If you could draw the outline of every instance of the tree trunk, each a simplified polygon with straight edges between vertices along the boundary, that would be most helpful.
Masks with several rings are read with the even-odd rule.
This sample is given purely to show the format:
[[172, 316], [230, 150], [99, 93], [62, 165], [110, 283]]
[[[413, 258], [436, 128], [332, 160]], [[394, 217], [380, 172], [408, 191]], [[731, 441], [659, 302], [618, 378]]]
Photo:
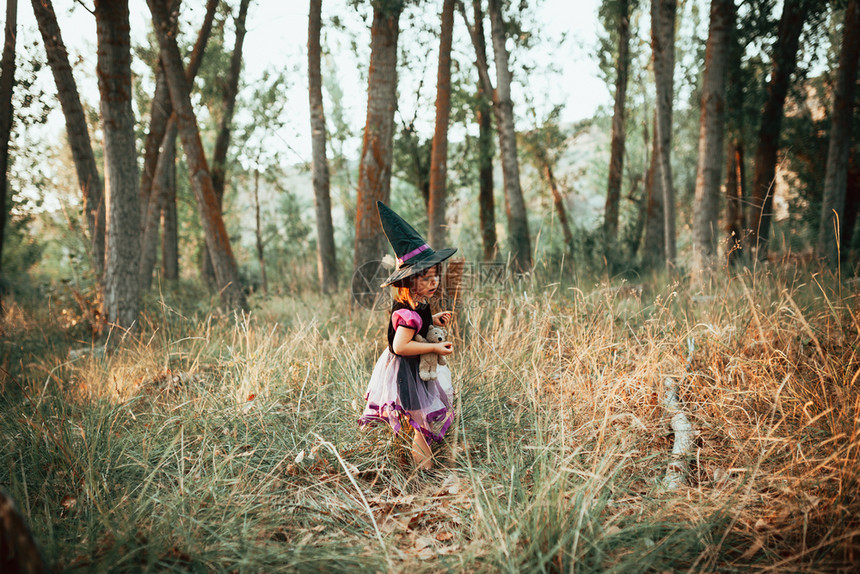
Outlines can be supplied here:
[[800, 33], [805, 19], [804, 0], [785, 0], [779, 28], [778, 37], [774, 46], [771, 74], [764, 106], [761, 117], [754, 160], [754, 173], [750, 224], [752, 229], [752, 243], [756, 257], [760, 260], [765, 260], [767, 256], [774, 182], [784, 104], [792, 74], [796, 66], [796, 59]]
[[172, 157], [165, 156], [165, 161], [169, 161], [168, 176], [169, 182], [166, 187], [167, 193], [162, 210], [162, 224], [163, 228], [162, 247], [162, 277], [166, 280], [174, 281], [178, 280], [179, 274], [178, 243], [178, 229], [176, 198], [176, 168], [175, 145]]
[[145, 218], [147, 222], [144, 231], [139, 268], [140, 284], [142, 289], [146, 291], [151, 287], [153, 270], [157, 259], [157, 253], [159, 222], [169, 194], [168, 189], [171, 185], [172, 171], [174, 164], [177, 130], [175, 121], [171, 120], [163, 138], [164, 142], [159, 156], [150, 196], [147, 203], [147, 212]]
[[175, 37], [168, 35], [168, 15], [163, 0], [148, 0], [154, 27], [159, 42], [161, 57], [171, 95], [171, 101], [177, 117], [180, 136], [191, 176], [191, 185], [196, 197], [207, 246], [212, 257], [217, 281], [222, 298], [226, 305], [234, 309], [247, 310], [247, 302], [239, 281], [236, 265], [213, 186], [203, 149], [197, 122], [190, 100], [188, 83], [184, 73], [180, 54]]
[[255, 169], [254, 174], [254, 195], [255, 209], [256, 231], [256, 246], [258, 259], [261, 271], [262, 286], [264, 294], [268, 295], [268, 288], [266, 268], [264, 256], [264, 246], [262, 238], [262, 234], [259, 197], [259, 169]]
[[[223, 215], [223, 200], [225, 188], [226, 165], [236, 98], [242, 65], [242, 52], [244, 39], [246, 31], [245, 23], [250, 0], [241, 0], [239, 14], [235, 21], [236, 31], [233, 51], [231, 56], [229, 72], [224, 84], [224, 89], [222, 97], [222, 113], [212, 157], [212, 180], [219, 207]], [[204, 277], [211, 283], [214, 278], [211, 256], [207, 251], [204, 261]]]
[[102, 279], [105, 261], [105, 206], [102, 180], [97, 167], [88, 132], [86, 119], [69, 62], [68, 54], [62, 39], [55, 13], [50, 0], [32, 0], [32, 4], [42, 39], [45, 45], [47, 60], [52, 72], [57, 89], [57, 96], [64, 114], [67, 135], [84, 204], [83, 208], [90, 237], [92, 264], [96, 277]]
[[[2, 263], [2, 251], [5, 235], [5, 230], [8, 208], [8, 151], [13, 119], [12, 96], [14, 85], [15, 67], [15, 52], [17, 32], [17, 0], [7, 0], [3, 54], [0, 66], [0, 263]], [[3, 313], [2, 290], [0, 290], [0, 320]], [[2, 276], [2, 265], [0, 265], [0, 276]]]
[[[161, 109], [156, 113], [155, 99], [163, 98], [158, 92], [158, 85], [153, 100], [153, 109], [149, 135], [153, 137], [157, 136], [162, 139], [150, 149], [150, 138], [147, 139], [147, 155], [153, 150], [152, 156], [156, 159], [154, 172], [148, 177], [144, 174], [141, 185], [145, 183], [149, 186], [143, 207], [144, 222], [140, 266], [140, 283], [146, 291], [151, 285], [153, 271], [156, 259], [158, 232], [161, 215], [166, 208], [175, 216], [175, 184], [172, 190], [166, 186], [166, 182], [175, 181], [175, 168], [176, 140], [178, 130], [177, 121], [170, 98], [169, 90], [165, 78], [164, 83], [164, 91], [167, 95], [167, 103], [162, 102], [157, 106]], [[201, 64], [203, 54], [210, 35], [218, 0], [208, 0], [205, 17], [184, 73], [190, 87], [194, 80]], [[171, 34], [177, 34], [176, 23], [179, 15], [174, 13], [171, 17]], [[174, 256], [171, 252], [169, 256], [171, 267], [175, 261], [178, 266], [178, 253]], [[152, 193], [153, 178], [161, 184], [155, 186], [160, 193]], [[167, 149], [169, 154], [162, 163], [159, 156]], [[176, 237], [171, 237], [172, 245], [179, 246]], [[164, 75], [163, 66], [159, 65], [160, 75]], [[146, 169], [147, 156], [143, 163]], [[141, 191], [141, 200], [144, 201], [144, 195]], [[178, 1], [174, 1], [174, 7], [178, 6]], [[168, 199], [172, 193], [172, 200]]]
[[611, 252], [618, 239], [618, 228], [620, 196], [623, 172], [623, 162], [625, 150], [625, 108], [629, 62], [629, 38], [630, 32], [629, 19], [630, 15], [629, 0], [619, 0], [618, 5], [618, 56], [616, 69], [617, 73], [611, 141], [611, 152], [604, 224], [604, 238], [607, 254]]
[[[172, 105], [170, 99], [170, 95], [163, 72], [163, 67], [159, 61], [156, 87], [151, 104], [150, 123], [145, 146], [143, 170], [141, 176], [140, 192], [141, 202], [141, 213], [145, 216], [148, 211], [148, 203], [153, 180], [158, 161], [159, 151], [163, 143], [168, 121], [172, 114]], [[210, 35], [218, 0], [207, 0], [206, 11], [202, 25], [191, 53], [186, 71], [186, 76], [192, 84], [200, 65], [205, 47]], [[173, 0], [171, 7], [171, 30], [174, 35], [177, 31], [178, 13], [181, 0]], [[146, 225], [151, 224], [144, 219], [144, 235]]]
[[[325, 293], [335, 293], [338, 285], [336, 255], [331, 208], [330, 183], [329, 169], [326, 152], [327, 139], [322, 90], [320, 33], [321, 35], [321, 12], [322, 0], [311, 0], [309, 20], [308, 48], [309, 99], [312, 142], [312, 175], [318, 240], [317, 259], [318, 277], [321, 289]], [[258, 238], [258, 248], [263, 273], [262, 244]]]
[[497, 82], [494, 100], [497, 122], [508, 218], [509, 239], [511, 247], [512, 261], [515, 270], [522, 273], [530, 271], [532, 267], [530, 237], [525, 203], [520, 183], [516, 136], [510, 91], [511, 75], [508, 62], [508, 54], [505, 46], [506, 34], [499, 0], [489, 0], [488, 9], [490, 18], [495, 59]]
[[[658, 139], [655, 134], [652, 140], [652, 148], [648, 173], [646, 179], [646, 213], [644, 243], [644, 250], [642, 256], [643, 267], [652, 268], [665, 264], [665, 244], [664, 227], [665, 223], [664, 212], [664, 197], [661, 187], [658, 182], [658, 166], [659, 146]], [[657, 115], [655, 110], [653, 122], [655, 133], [656, 129]]]
[[734, 27], [734, 0], [712, 0], [710, 12], [710, 26], [707, 44], [701, 104], [697, 173], [693, 214], [694, 218], [692, 271], [694, 278], [701, 279], [717, 267], [717, 248], [719, 224], [720, 188], [725, 121], [725, 93], [728, 61], [729, 37]]
[[100, 112], [105, 144], [105, 169], [108, 233], [103, 310], [103, 315], [107, 321], [124, 329], [132, 329], [137, 319], [139, 307], [139, 291], [138, 271], [140, 252], [140, 211], [138, 191], [138, 170], [135, 145], [135, 122], [132, 108], [129, 9], [127, 0], [96, 0], [95, 7], [98, 43], [98, 65], [97, 70], [100, 98]]
[[371, 34], [371, 52], [368, 76], [368, 98], [366, 122], [359, 165], [359, 175], [357, 196], [354, 259], [354, 268], [361, 271], [354, 274], [352, 284], [353, 295], [358, 302], [363, 304], [375, 299], [377, 285], [369, 284], [367, 280], [378, 275], [380, 262], [387, 249], [386, 242], [377, 212], [376, 201], [389, 202], [393, 147], [393, 135], [394, 113], [396, 108], [397, 60], [400, 9], [399, 5], [386, 9], [374, 3], [374, 13]]
[[743, 204], [745, 193], [744, 157], [742, 140], [735, 138], [729, 147], [727, 163], [726, 194], [727, 199], [726, 210], [726, 225], [725, 230], [727, 238], [727, 256], [732, 264], [741, 256], [742, 236], [746, 228], [745, 224]]
[[429, 207], [428, 211], [429, 227], [428, 240], [430, 244], [441, 248], [446, 240], [446, 215], [448, 128], [451, 108], [451, 56], [455, 0], [444, 0], [442, 9], [439, 59], [438, 63], [435, 130], [432, 144], [429, 189]]
[[844, 222], [840, 222], [840, 232], [841, 250], [843, 254], [847, 254], [852, 244], [852, 240], [856, 224], [857, 217], [860, 206], [860, 167], [857, 162], [857, 149], [851, 151], [849, 158], [846, 188], [846, 198], [845, 205]]
[[842, 232], [840, 228], [844, 223], [848, 166], [853, 119], [854, 97], [860, 48], [860, 7], [857, 0], [849, 0], [845, 13], [842, 42], [833, 98], [832, 120], [817, 248], [817, 255], [832, 264], [838, 264], [840, 251], [839, 237]]
[[673, 107], [674, 40], [676, 8], [676, 0], [652, 0], [651, 7], [652, 33], [652, 49], [656, 88], [656, 110], [655, 141], [657, 145], [657, 158], [655, 180], [658, 184], [658, 189], [662, 191], [664, 247], [667, 269], [674, 266], [676, 254], [675, 231], [675, 195], [671, 167], [672, 122]]
[[569, 223], [563, 198], [558, 189], [557, 183], [552, 169], [548, 162], [544, 162], [544, 175], [550, 188], [553, 198], [553, 202], [561, 224], [565, 243], [568, 255], [572, 255], [573, 247], [573, 238]]
[[[496, 227], [493, 173], [493, 157], [494, 153], [492, 139], [491, 112], [490, 108], [492, 95], [492, 91], [487, 91], [483, 83], [479, 81], [476, 118], [479, 125], [478, 148], [479, 174], [479, 209], [484, 261], [492, 261], [496, 258], [498, 250]], [[484, 19], [480, 0], [473, 0], [473, 8], [475, 23], [475, 50], [478, 55], [476, 63], [480, 71], [480, 62], [486, 63], [486, 49], [483, 24]]]

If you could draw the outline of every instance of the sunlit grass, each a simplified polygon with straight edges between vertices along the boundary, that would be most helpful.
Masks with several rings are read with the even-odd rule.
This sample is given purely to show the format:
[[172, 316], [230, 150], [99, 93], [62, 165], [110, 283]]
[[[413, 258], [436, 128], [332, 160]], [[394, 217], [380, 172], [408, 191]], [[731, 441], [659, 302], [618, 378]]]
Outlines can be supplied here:
[[[761, 569], [816, 571], [850, 567], [860, 559], [860, 503], [858, 499], [857, 286], [807, 271], [775, 272], [767, 269], [723, 279], [700, 291], [662, 278], [648, 285], [510, 285], [473, 290], [458, 302], [452, 367], [457, 385], [458, 420], [438, 454], [438, 476], [416, 475], [410, 462], [408, 440], [382, 428], [360, 431], [355, 427], [372, 364], [384, 346], [386, 313], [349, 309], [345, 295], [258, 299], [250, 316], [205, 313], [170, 294], [149, 300], [138, 331], [105, 354], [83, 342], [79, 332], [51, 321], [56, 310], [14, 308], [5, 326], [0, 438], [0, 485], [13, 493], [55, 570], [84, 569], [139, 571], [194, 569], [221, 571], [416, 570], [645, 572], [650, 571]], [[661, 405], [666, 377], [680, 381], [683, 404], [698, 433], [686, 485], [672, 493], [661, 488], [673, 439]]]

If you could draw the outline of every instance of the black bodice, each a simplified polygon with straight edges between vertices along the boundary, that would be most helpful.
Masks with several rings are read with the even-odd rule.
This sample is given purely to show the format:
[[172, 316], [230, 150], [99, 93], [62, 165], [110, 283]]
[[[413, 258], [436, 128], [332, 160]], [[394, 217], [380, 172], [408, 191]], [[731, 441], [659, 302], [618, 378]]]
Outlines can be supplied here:
[[[424, 338], [427, 334], [429, 327], [432, 323], [432, 315], [430, 307], [427, 303], [419, 303], [414, 311], [418, 313], [422, 321], [422, 327], [416, 332]], [[396, 354], [393, 350], [393, 342], [396, 330], [391, 320], [391, 316], [396, 311], [402, 309], [408, 309], [413, 310], [408, 304], [399, 302], [394, 302], [389, 318], [388, 329], [388, 339], [389, 349], [391, 353]]]

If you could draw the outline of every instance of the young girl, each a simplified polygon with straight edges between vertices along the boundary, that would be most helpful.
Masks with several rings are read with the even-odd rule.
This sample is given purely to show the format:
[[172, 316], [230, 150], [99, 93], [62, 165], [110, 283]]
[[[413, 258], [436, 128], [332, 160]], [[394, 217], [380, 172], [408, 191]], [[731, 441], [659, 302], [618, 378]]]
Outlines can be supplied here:
[[380, 422], [388, 423], [397, 434], [404, 419], [414, 429], [412, 449], [413, 458], [418, 469], [428, 470], [433, 467], [433, 458], [427, 439], [441, 441], [453, 421], [451, 373], [447, 366], [441, 365], [436, 368], [437, 378], [426, 382], [419, 377], [420, 355], [431, 352], [446, 356], [454, 352], [451, 342], [431, 343], [415, 341], [415, 335], [426, 336], [430, 325], [447, 326], [452, 316], [451, 312], [445, 311], [432, 315], [427, 301], [435, 292], [440, 282], [439, 264], [457, 251], [451, 248], [434, 251], [409, 224], [381, 202], [376, 203], [385, 234], [398, 256], [397, 270], [381, 287], [395, 286], [395, 298], [388, 325], [388, 345], [377, 362], [372, 374], [365, 397], [367, 403], [358, 425]]

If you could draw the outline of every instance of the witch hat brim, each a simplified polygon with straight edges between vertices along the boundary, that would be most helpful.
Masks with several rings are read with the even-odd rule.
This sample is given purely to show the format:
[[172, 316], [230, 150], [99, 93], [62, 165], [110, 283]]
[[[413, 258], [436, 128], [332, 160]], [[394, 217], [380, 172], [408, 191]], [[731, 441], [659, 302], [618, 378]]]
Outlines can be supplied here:
[[416, 230], [407, 222], [382, 202], [377, 200], [377, 207], [383, 230], [389, 242], [397, 255], [397, 267], [395, 271], [380, 287], [385, 287], [409, 278], [446, 260], [456, 252], [457, 248], [447, 248], [437, 251], [432, 249]]

